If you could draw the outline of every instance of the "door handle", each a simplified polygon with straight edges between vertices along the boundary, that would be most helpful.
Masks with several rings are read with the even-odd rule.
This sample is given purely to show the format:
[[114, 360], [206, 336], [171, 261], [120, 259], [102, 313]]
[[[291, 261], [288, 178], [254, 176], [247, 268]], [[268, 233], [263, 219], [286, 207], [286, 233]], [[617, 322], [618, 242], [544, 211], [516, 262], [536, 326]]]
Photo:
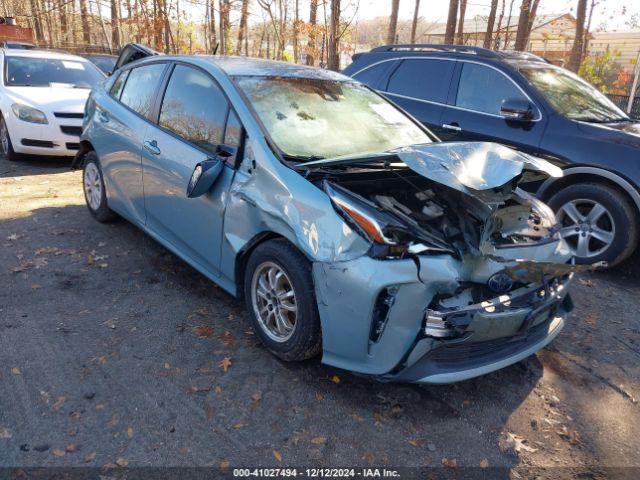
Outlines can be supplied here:
[[458, 125], [454, 123], [452, 124], [442, 124], [442, 127], [443, 129], [455, 132], [461, 132], [462, 130], [462, 128]]
[[109, 122], [109, 116], [107, 113], [107, 112], [100, 110], [98, 113], [99, 120], [104, 123]]
[[152, 154], [155, 155], [160, 155], [161, 151], [160, 149], [157, 145], [157, 141], [155, 140], [145, 140], [144, 143], [144, 148]]

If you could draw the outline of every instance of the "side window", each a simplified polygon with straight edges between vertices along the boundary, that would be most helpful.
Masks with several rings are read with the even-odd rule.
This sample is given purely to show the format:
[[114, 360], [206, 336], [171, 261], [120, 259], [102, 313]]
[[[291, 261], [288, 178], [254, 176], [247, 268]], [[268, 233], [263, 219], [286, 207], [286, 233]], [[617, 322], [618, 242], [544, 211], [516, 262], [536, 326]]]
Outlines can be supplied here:
[[224, 127], [228, 107], [228, 103], [223, 93], [214, 81], [207, 75], [195, 69], [177, 64], [174, 70], [168, 84], [163, 100], [160, 113], [159, 123], [162, 127], [172, 131], [186, 140], [211, 153], [215, 153], [217, 145], [222, 144]]
[[110, 93], [114, 98], [119, 99], [122, 92], [123, 87], [126, 81], [126, 79], [129, 73], [129, 70], [119, 73], [118, 76], [111, 86]]
[[354, 75], [355, 79], [373, 88], [382, 88], [379, 84], [384, 75], [388, 75], [388, 72], [394, 64], [395, 66], [397, 61], [385, 61], [383, 62], [372, 66]]
[[499, 114], [502, 102], [507, 99], [521, 99], [525, 100], [527, 99], [511, 80], [501, 73], [489, 67], [472, 63], [464, 63], [461, 74], [458, 89], [456, 101], [456, 106], [472, 110], [494, 114]]
[[165, 67], [165, 63], [160, 63], [133, 68], [129, 74], [120, 97], [120, 101], [141, 115], [151, 119], [154, 98], [156, 93], [159, 81]]
[[441, 103], [446, 103], [453, 70], [456, 62], [445, 60], [423, 59], [408, 59], [403, 61], [391, 77], [387, 91], [391, 93], [395, 93], [419, 99]]

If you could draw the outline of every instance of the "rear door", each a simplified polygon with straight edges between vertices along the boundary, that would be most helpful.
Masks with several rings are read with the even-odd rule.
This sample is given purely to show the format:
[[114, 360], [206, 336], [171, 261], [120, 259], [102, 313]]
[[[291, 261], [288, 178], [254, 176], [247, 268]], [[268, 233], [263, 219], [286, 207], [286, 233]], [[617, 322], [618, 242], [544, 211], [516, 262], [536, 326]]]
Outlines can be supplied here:
[[141, 156], [141, 149], [145, 131], [149, 127], [152, 114], [152, 109], [167, 63], [154, 63], [119, 72], [112, 86], [107, 97], [97, 103], [94, 122], [95, 128], [91, 136], [93, 145], [100, 159], [109, 195], [109, 203], [114, 210], [135, 222], [144, 224], [145, 220]]
[[382, 87], [387, 97], [408, 112], [439, 136], [441, 132], [441, 116], [448, 97], [449, 89], [456, 62], [451, 60], [420, 58], [408, 58], [403, 60], [390, 76], [386, 85]]
[[[167, 242], [180, 254], [198, 265], [200, 270], [215, 276], [219, 276], [220, 251], [226, 194], [234, 174], [233, 157], [223, 159], [217, 156], [218, 148], [223, 145], [230, 150], [238, 150], [240, 143], [240, 124], [225, 95], [215, 80], [206, 72], [185, 64], [176, 64], [168, 79], [158, 114], [158, 125], [147, 129], [143, 144], [144, 193], [148, 228]], [[199, 197], [189, 199], [186, 195], [186, 189], [195, 167], [199, 162], [216, 157], [225, 162], [225, 166], [210, 191]]]
[[[472, 62], [460, 61], [457, 67], [450, 104], [444, 109], [441, 119], [441, 139], [448, 140], [491, 141], [508, 145], [531, 154], [536, 154], [544, 131], [547, 119], [543, 117], [540, 109], [514, 81], [503, 72], [494, 67]], [[529, 122], [508, 120], [500, 114], [502, 102], [509, 99], [521, 99], [529, 102], [532, 106], [534, 118]]]

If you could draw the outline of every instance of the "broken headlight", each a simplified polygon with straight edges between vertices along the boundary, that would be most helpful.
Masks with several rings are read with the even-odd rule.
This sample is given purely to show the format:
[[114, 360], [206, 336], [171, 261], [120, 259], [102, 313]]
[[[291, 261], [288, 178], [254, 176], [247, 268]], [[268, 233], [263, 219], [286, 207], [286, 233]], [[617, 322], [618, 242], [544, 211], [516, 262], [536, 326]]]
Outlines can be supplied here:
[[394, 231], [403, 230], [404, 226], [395, 220], [391, 215], [377, 210], [371, 202], [338, 186], [325, 182], [324, 187], [336, 210], [344, 219], [352, 227], [371, 242], [389, 247], [396, 255], [406, 251], [406, 247], [400, 245], [398, 239], [394, 237]]

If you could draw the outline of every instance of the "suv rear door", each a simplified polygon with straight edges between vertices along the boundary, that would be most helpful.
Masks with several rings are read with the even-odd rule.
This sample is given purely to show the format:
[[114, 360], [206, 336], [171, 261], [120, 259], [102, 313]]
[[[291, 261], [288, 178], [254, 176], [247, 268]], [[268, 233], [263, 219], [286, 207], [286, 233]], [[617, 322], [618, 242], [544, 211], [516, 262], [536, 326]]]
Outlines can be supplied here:
[[[455, 71], [451, 97], [441, 116], [441, 139], [446, 140], [491, 141], [508, 145], [531, 154], [537, 154], [547, 120], [541, 110], [519, 86], [504, 72], [492, 66], [469, 61], [459, 60]], [[533, 111], [533, 120], [509, 120], [499, 113], [504, 100], [514, 100], [519, 99], [530, 103]]]
[[449, 90], [456, 62], [452, 60], [445, 59], [425, 58], [404, 58], [391, 74], [385, 84], [380, 86], [386, 96], [408, 112], [439, 136], [442, 132], [441, 116], [449, 94]]

